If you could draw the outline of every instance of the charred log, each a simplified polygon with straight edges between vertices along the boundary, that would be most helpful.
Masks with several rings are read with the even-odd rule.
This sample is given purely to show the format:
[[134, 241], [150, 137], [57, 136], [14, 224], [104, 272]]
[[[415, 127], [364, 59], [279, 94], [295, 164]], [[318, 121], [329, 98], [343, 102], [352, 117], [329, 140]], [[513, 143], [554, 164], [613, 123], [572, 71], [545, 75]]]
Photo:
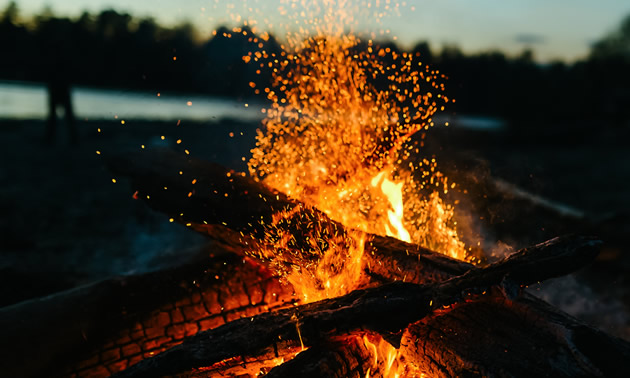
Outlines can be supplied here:
[[332, 341], [314, 346], [307, 350], [302, 352], [289, 361], [272, 369], [265, 377], [269, 378], [292, 377], [316, 378], [321, 377], [353, 377], [360, 378], [365, 377], [373, 358], [370, 351], [363, 342], [361, 338], [357, 336], [349, 336], [341, 339]]
[[537, 281], [567, 273], [593, 259], [598, 251], [599, 242], [589, 238], [565, 238], [551, 241], [521, 251], [502, 261], [481, 269], [476, 269], [441, 283], [421, 285], [399, 282], [384, 285], [374, 288], [354, 291], [345, 296], [263, 314], [247, 319], [236, 320], [213, 330], [199, 333], [173, 348], [155, 357], [145, 360], [123, 372], [119, 376], [137, 377], [175, 374], [216, 363], [240, 355], [253, 356], [300, 345], [317, 346], [333, 337], [370, 331], [379, 333], [395, 344], [401, 332], [411, 323], [421, 320], [439, 309], [476, 298], [497, 285], [509, 296], [516, 296], [520, 287]]
[[193, 223], [201, 225], [221, 225], [237, 232], [251, 233], [264, 231], [263, 224], [270, 223], [274, 212], [295, 207], [300, 204], [290, 199], [282, 193], [275, 191], [244, 176], [237, 172], [227, 170], [219, 165], [180, 155], [171, 150], [160, 149], [156, 150], [136, 152], [109, 158], [108, 166], [114, 173], [131, 178], [132, 186], [136, 192], [135, 197], [145, 200], [152, 208], [169, 215], [178, 221], [185, 224]]
[[[243, 231], [256, 233], [256, 228], [268, 221], [279, 205], [284, 208], [297, 206], [296, 202], [290, 200], [278, 193], [264, 191], [259, 183], [243, 178], [236, 181], [231, 178], [233, 174], [207, 163], [185, 158], [166, 151], [158, 151], [151, 154], [145, 154], [134, 157], [132, 163], [127, 157], [111, 161], [110, 165], [116, 172], [132, 177], [132, 184], [138, 192], [139, 197], [145, 199], [154, 208], [163, 211], [195, 229], [219, 240], [237, 240]], [[417, 283], [436, 282], [475, 268], [469, 265], [394, 239], [376, 236], [366, 246], [367, 252], [364, 256], [366, 263], [366, 271], [376, 281], [385, 282], [398, 280]], [[254, 203], [256, 222], [238, 222], [231, 224], [212, 224], [212, 220], [200, 221], [207, 214], [201, 209], [215, 206], [214, 200], [224, 200], [203, 194], [200, 198], [194, 198], [197, 192], [191, 192], [192, 185], [179, 174], [179, 169], [185, 167], [190, 179], [204, 175], [203, 169], [207, 164], [215, 177], [205, 176], [211, 181], [223, 182], [219, 187], [226, 187], [232, 184], [236, 190], [228, 194], [237, 206], [229, 209], [231, 216], [243, 210], [235, 219], [248, 219], [248, 208], [242, 209], [241, 203]], [[504, 317], [507, 329], [522, 327], [534, 330], [542, 324], [540, 319], [554, 318], [553, 327], [547, 327], [540, 331], [546, 335], [563, 334], [567, 329], [566, 324], [573, 324], [574, 320], [567, 315], [549, 306], [541, 300], [526, 294], [512, 302], [502, 302], [503, 311], [518, 311], [517, 317], [532, 312], [540, 313], [539, 319], [536, 323], [523, 325], [523, 322], [510, 322]], [[604, 344], [618, 345], [616, 339], [608, 337], [605, 342], [597, 337], [600, 332], [575, 321], [592, 338]], [[454, 334], [465, 334], [470, 327], [453, 321], [450, 326]], [[177, 187], [180, 195], [159, 197], [163, 185], [170, 185], [169, 189]], [[480, 320], [480, 327], [474, 329], [483, 334], [493, 320], [490, 318]], [[176, 167], [177, 174], [167, 174], [163, 168], [170, 165]], [[507, 282], [502, 287], [513, 295], [514, 287]], [[470, 359], [466, 351], [462, 351], [462, 360]], [[521, 303], [525, 305], [508, 307], [506, 303]], [[558, 343], [569, 345], [562, 337], [558, 337]], [[247, 193], [257, 193], [259, 197], [249, 198]], [[440, 351], [440, 345], [436, 345], [430, 347]], [[430, 367], [425, 357], [423, 364]], [[624, 347], [612, 348], [618, 351]], [[151, 166], [156, 168], [151, 174]], [[197, 204], [190, 201], [202, 201]], [[236, 226], [236, 231], [229, 230]], [[481, 334], [477, 339], [484, 339]]]
[[[131, 153], [127, 155], [110, 158], [109, 167], [114, 173], [129, 177], [136, 197], [145, 201], [151, 207], [168, 215], [179, 222], [215, 239], [234, 245], [237, 250], [245, 251], [263, 239], [266, 225], [271, 224], [274, 213], [304, 205], [251, 179], [214, 164], [178, 154], [170, 150], [155, 150]], [[425, 248], [388, 237], [371, 235], [365, 251], [366, 267], [369, 274], [388, 280], [404, 280], [418, 283], [440, 281], [467, 271], [472, 265], [449, 258]], [[346, 228], [315, 209], [308, 210], [318, 213], [320, 221], [327, 223], [329, 227], [344, 233]]]
[[459, 304], [449, 311], [427, 317], [407, 328], [402, 336], [401, 353], [408, 361], [425, 374], [436, 377], [469, 376], [489, 376], [493, 375], [518, 377], [545, 376], [564, 377], [589, 376], [626, 377], [630, 370], [625, 362], [630, 354], [630, 344], [586, 325], [564, 314], [558, 314], [557, 310], [534, 297], [525, 295], [512, 302], [501, 297], [485, 298], [479, 301]]
[[[151, 327], [148, 335], [144, 333], [145, 324], [163, 324], [170, 312], [171, 323], [180, 316], [171, 314], [176, 308], [165, 310], [177, 302], [195, 301], [205, 290], [200, 269], [183, 269], [180, 273], [162, 272], [151, 274], [143, 278], [129, 277], [109, 280], [74, 291], [4, 309], [0, 316], [7, 325], [19, 318], [18, 326], [2, 327], [8, 331], [3, 339], [11, 349], [16, 364], [7, 366], [8, 371], [20, 361], [29, 359], [24, 365], [35, 374], [43, 369], [49, 372], [58, 371], [60, 366], [68, 366], [66, 373], [74, 372], [105, 376], [181, 342], [182, 338], [239, 317], [263, 311], [271, 306], [231, 314], [231, 307], [219, 314], [212, 312], [212, 319], [187, 319], [182, 323]], [[236, 221], [252, 213], [250, 204], [259, 209], [255, 218], [266, 217], [273, 212], [275, 204], [284, 207], [297, 204], [248, 179], [234, 181], [223, 168], [204, 162], [177, 158], [168, 152], [156, 154], [163, 165], [140, 159], [119, 160], [120, 166], [130, 169], [137, 166], [138, 182], [153, 189], [159, 188], [149, 200], [159, 208], [164, 205], [172, 211], [183, 203], [186, 207], [184, 215], [175, 215], [187, 223], [189, 214], [196, 214], [200, 220], [205, 212], [198, 209], [214, 208], [217, 222], [225, 212], [233, 214]], [[391, 238], [376, 238], [369, 244], [369, 248], [393, 252], [387, 257], [366, 254], [367, 265], [372, 267], [371, 274], [382, 280], [415, 280], [421, 282], [435, 282], [463, 272], [469, 268], [469, 264], [454, 261], [432, 252]], [[197, 196], [173, 196], [185, 176], [179, 174], [183, 162], [191, 167], [182, 172], [201, 178], [195, 184], [200, 185], [204, 176], [216, 181], [225, 180], [219, 187], [227, 193], [241, 193], [244, 197], [225, 201], [225, 195], [207, 203], [209, 197]], [[200, 222], [191, 225], [212, 234], [213, 238], [223, 242], [223, 248], [244, 255], [243, 235], [223, 225], [210, 225]], [[226, 292], [217, 296], [225, 300], [239, 302], [244, 294], [235, 292], [223, 274], [220, 281], [209, 291]], [[16, 341], [32, 334], [32, 340], [44, 340], [38, 344], [50, 352], [37, 354], [38, 358], [32, 358], [33, 344]], [[37, 320], [52, 307], [59, 308], [58, 322]], [[254, 232], [260, 223], [231, 222]], [[290, 300], [289, 293], [283, 293], [278, 289], [278, 302]], [[181, 290], [197, 285], [198, 294], [191, 290]], [[162, 191], [169, 194], [161, 200], [158, 194]], [[278, 286], [277, 280], [269, 279], [270, 284]], [[164, 191], [164, 182], [172, 187]], [[81, 311], [76, 311], [77, 303], [81, 303]], [[230, 204], [220, 209], [217, 204]], [[169, 296], [171, 304], [163, 302]], [[31, 326], [40, 323], [42, 328]], [[169, 179], [164, 181], [165, 171]], [[173, 296], [163, 294], [176, 292]], [[240, 274], [234, 273], [237, 281]], [[21, 374], [30, 374], [22, 369]], [[389, 267], [395, 267], [390, 274]], [[205, 304], [214, 308], [214, 304]]]
[[50, 296], [17, 304], [0, 310], [1, 345], [6, 363], [0, 367], [0, 376], [73, 376], [105, 377], [180, 343], [184, 338], [231, 321], [292, 304], [294, 298], [290, 287], [282, 286], [268, 270], [217, 245], [202, 250], [203, 257], [198, 261], [171, 270], [114, 278]]

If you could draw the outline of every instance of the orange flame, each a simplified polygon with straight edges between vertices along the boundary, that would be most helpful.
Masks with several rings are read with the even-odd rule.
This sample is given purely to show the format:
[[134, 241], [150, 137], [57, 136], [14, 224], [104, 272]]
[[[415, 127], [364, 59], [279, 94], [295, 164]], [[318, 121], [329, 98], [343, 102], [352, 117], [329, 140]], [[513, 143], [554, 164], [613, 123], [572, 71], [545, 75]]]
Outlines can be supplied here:
[[[348, 31], [356, 22], [355, 16], [365, 11], [379, 19], [388, 11], [400, 9], [398, 3], [366, 0], [352, 3], [346, 0], [284, 0], [278, 10], [291, 25], [287, 32], [287, 46], [278, 54], [263, 51], [243, 57], [244, 62], [273, 70], [273, 84], [266, 88], [255, 88], [273, 103], [265, 112], [264, 129], [258, 131], [256, 146], [248, 163], [249, 171], [254, 178], [303, 202], [308, 206], [276, 213], [273, 224], [267, 226], [264, 248], [251, 252], [260, 258], [268, 260], [306, 302], [342, 295], [354, 290], [361, 282], [362, 262], [366, 233], [386, 235], [418, 244], [459, 259], [467, 258], [464, 244], [459, 240], [453, 219], [454, 208], [442, 199], [441, 194], [454, 187], [438, 169], [435, 159], [420, 158], [420, 149], [425, 143], [414, 137], [433, 126], [433, 115], [451, 101], [444, 93], [443, 75], [418, 61], [417, 56], [376, 45], [372, 39], [365, 40]], [[398, 351], [382, 340], [377, 345], [365, 338], [366, 346], [374, 347], [375, 365], [385, 355], [385, 362], [379, 369], [386, 376], [398, 376], [400, 372]], [[330, 229], [316, 209], [346, 226], [347, 230]], [[295, 240], [296, 230], [300, 231], [300, 240]], [[246, 25], [256, 25], [256, 21], [248, 21]]]
[[409, 377], [425, 377], [425, 375], [405, 362], [399, 351], [381, 337], [374, 335], [364, 335], [362, 341], [365, 346], [371, 353], [372, 360], [365, 374], [365, 378], [369, 378], [375, 376], [390, 378]]
[[394, 237], [407, 242], [412, 242], [409, 233], [403, 225], [403, 211], [404, 211], [402, 190], [403, 182], [395, 183], [387, 179], [385, 171], [382, 171], [371, 180], [372, 187], [377, 187], [380, 182], [380, 187], [383, 193], [387, 198], [393, 209], [387, 211], [389, 222], [395, 230], [394, 232], [386, 223], [385, 227], [387, 235]]
[[[367, 1], [368, 7], [355, 7], [349, 1], [287, 1], [299, 13], [292, 15], [285, 6], [282, 11], [291, 19], [302, 20], [306, 26], [288, 33], [288, 49], [279, 56], [271, 55], [269, 64], [274, 68], [274, 83], [263, 91], [272, 104], [265, 112], [264, 129], [258, 132], [257, 145], [248, 164], [252, 176], [287, 194], [321, 210], [333, 219], [353, 229], [397, 238], [422, 245], [457, 258], [464, 258], [466, 254], [454, 228], [453, 209], [442, 201], [439, 191], [448, 192], [447, 178], [437, 170], [435, 159], [418, 161], [419, 143], [412, 136], [433, 126], [432, 116], [450, 101], [443, 91], [442, 75], [418, 61], [416, 56], [376, 46], [372, 40], [365, 41], [353, 34], [344, 32], [344, 26], [354, 25], [354, 15], [365, 9], [376, 9], [379, 4]], [[263, 68], [267, 62], [255, 62]], [[314, 13], [301, 13], [310, 8]]]

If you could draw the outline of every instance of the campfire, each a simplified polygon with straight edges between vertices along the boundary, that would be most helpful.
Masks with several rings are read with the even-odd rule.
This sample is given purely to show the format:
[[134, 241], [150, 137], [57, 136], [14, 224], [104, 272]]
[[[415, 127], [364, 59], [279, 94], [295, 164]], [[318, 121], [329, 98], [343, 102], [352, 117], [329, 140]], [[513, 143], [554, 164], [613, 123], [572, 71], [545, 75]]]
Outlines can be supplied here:
[[454, 205], [447, 195], [458, 186], [438, 169], [436, 158], [421, 154], [426, 133], [434, 126], [434, 115], [453, 102], [446, 94], [445, 76], [411, 54], [400, 54], [346, 31], [356, 13], [344, 2], [313, 2], [317, 16], [306, 31], [289, 33], [287, 49], [279, 56], [263, 51], [251, 52], [242, 59], [256, 68], [273, 67], [275, 81], [265, 88], [249, 85], [271, 101], [248, 166], [249, 174], [234, 171], [167, 150], [143, 151], [109, 159], [109, 167], [119, 175], [130, 178], [135, 198], [213, 240], [211, 250], [197, 263], [164, 273], [134, 276], [115, 288], [122, 316], [101, 331], [89, 335], [93, 348], [65, 361], [65, 374], [77, 376], [267, 376], [271, 377], [318, 376], [401, 377], [479, 375], [609, 375], [630, 355], [629, 345], [583, 324], [522, 290], [528, 285], [571, 272], [589, 262], [598, 252], [599, 241], [589, 237], [561, 237], [522, 250], [496, 263], [485, 264], [479, 251], [466, 245], [458, 235]]
[[[150, 344], [149, 354], [136, 356], [141, 361], [121, 372], [121, 376], [181, 375], [188, 376], [387, 376], [460, 375], [470, 371], [489, 376], [497, 371], [564, 372], [571, 374], [593, 374], [612, 367], [596, 365], [598, 371], [582, 363], [601, 358], [610, 363], [629, 351], [623, 343], [585, 325], [521, 290], [527, 285], [570, 272], [586, 264], [598, 253], [600, 241], [587, 237], [563, 237], [521, 250], [507, 259], [481, 268], [395, 238], [365, 232], [358, 279], [343, 287], [339, 280], [329, 287], [332, 293], [349, 292], [321, 300], [295, 288], [290, 282], [297, 272], [312, 273], [295, 287], [317, 288], [326, 294], [328, 285], [320, 280], [317, 270], [326, 256], [307, 254], [304, 248], [327, 249], [324, 238], [312, 244], [313, 233], [331, 239], [350, 252], [358, 246], [351, 235], [357, 232], [329, 218], [326, 214], [255, 181], [215, 165], [162, 150], [113, 159], [109, 163], [114, 171], [131, 177], [134, 190], [150, 205], [218, 242], [212, 249], [215, 256], [204, 261], [211, 266], [195, 266], [197, 273], [176, 272], [177, 279], [188, 288], [135, 324], [138, 339], [109, 344], [117, 351], [127, 343], [145, 345], [144, 333], [163, 344]], [[587, 349], [590, 342], [615, 344], [605, 356]], [[115, 372], [133, 362], [123, 358], [106, 365]], [[279, 260], [273, 260], [267, 252], [251, 258], [251, 250], [276, 251]], [[103, 361], [106, 357], [100, 349], [91, 361]], [[295, 240], [279, 242], [279, 236], [292, 235]], [[147, 290], [140, 282], [129, 291]], [[134, 332], [133, 328], [123, 330], [123, 336]], [[192, 177], [203, 177], [192, 185]]]

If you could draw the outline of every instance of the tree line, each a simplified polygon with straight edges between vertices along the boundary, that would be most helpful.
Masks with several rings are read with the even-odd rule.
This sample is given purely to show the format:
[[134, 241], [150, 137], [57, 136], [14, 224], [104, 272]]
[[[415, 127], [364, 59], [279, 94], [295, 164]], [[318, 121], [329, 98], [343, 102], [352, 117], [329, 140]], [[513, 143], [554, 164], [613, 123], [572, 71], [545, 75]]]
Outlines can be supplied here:
[[[0, 80], [48, 81], [52, 76], [65, 77], [71, 84], [163, 91], [168, 90], [226, 96], [248, 96], [254, 94], [249, 82], [255, 82], [259, 88], [271, 80], [271, 70], [263, 68], [261, 73], [254, 72], [259, 68], [244, 61], [242, 57], [252, 50], [280, 54], [283, 48], [271, 35], [261, 39], [244, 26], [238, 34], [220, 27], [210, 39], [200, 38], [194, 27], [187, 23], [165, 28], [149, 17], [140, 19], [112, 10], [104, 10], [97, 14], [84, 13], [75, 18], [57, 16], [47, 9], [23, 22], [15, 3], [10, 3], [0, 15]], [[574, 63], [556, 62], [544, 65], [535, 62], [532, 52], [526, 49], [520, 56], [511, 57], [499, 51], [465, 54], [456, 47], [446, 46], [438, 51], [425, 42], [418, 43], [411, 52], [420, 54], [422, 61], [448, 74], [447, 93], [457, 99], [456, 112], [496, 116], [526, 124], [570, 122], [598, 119], [607, 121], [610, 125], [627, 125], [630, 115], [630, 15], [617, 29], [594, 44], [588, 57]], [[394, 51], [402, 51], [396, 44], [390, 42], [385, 45]]]

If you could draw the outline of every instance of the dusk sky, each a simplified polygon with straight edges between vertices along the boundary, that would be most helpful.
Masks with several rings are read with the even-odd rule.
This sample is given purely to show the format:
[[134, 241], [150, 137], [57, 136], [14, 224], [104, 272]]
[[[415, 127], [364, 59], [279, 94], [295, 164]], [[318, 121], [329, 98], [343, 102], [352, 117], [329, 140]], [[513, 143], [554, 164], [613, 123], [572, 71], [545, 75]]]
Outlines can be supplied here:
[[[514, 55], [527, 47], [532, 47], [539, 61], [549, 61], [555, 59], [573, 60], [587, 54], [590, 44], [616, 27], [626, 14], [630, 14], [630, 1], [626, 0], [437, 0], [430, 1], [417, 0], [408, 0], [408, 5], [400, 16], [392, 16], [384, 20], [382, 28], [389, 28], [403, 46], [411, 46], [415, 41], [428, 40], [435, 49], [446, 43], [459, 45], [466, 52], [500, 49]], [[213, 29], [229, 20], [226, 9], [231, 3], [241, 7], [242, 1], [214, 0], [18, 0], [17, 4], [25, 16], [40, 11], [48, 4], [57, 15], [75, 16], [86, 10], [94, 13], [106, 8], [127, 12], [139, 17], [150, 16], [166, 24], [187, 20], [192, 21], [203, 33], [210, 33]], [[266, 16], [276, 23], [283, 19], [276, 11], [278, 1], [266, 0], [249, 0], [249, 6], [262, 8]], [[358, 29], [369, 30], [376, 29], [370, 20], [364, 20]], [[10, 1], [0, 0], [0, 9], [4, 9]]]

